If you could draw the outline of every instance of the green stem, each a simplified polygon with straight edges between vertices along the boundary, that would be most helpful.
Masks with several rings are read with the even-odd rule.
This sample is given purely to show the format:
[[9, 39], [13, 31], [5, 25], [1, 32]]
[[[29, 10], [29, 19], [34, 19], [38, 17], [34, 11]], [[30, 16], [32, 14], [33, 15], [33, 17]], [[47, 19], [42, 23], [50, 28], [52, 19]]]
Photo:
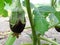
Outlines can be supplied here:
[[13, 44], [16, 39], [16, 37], [13, 37], [12, 32], [11, 33], [8, 38], [5, 44], [6, 45], [13, 45]]
[[51, 0], [51, 6], [54, 7], [54, 0]]
[[38, 35], [37, 38], [38, 45], [42, 45], [40, 43], [40, 35]]
[[51, 43], [56, 45], [60, 45], [60, 44], [59, 44], [56, 42], [50, 39], [40, 36], [40, 39], [44, 40]]
[[25, 27], [25, 29], [27, 29], [31, 28], [30, 25], [29, 27]]
[[25, 0], [27, 10], [29, 19], [30, 21], [31, 26], [32, 30], [33, 40], [33, 45], [36, 45], [36, 39], [37, 41], [36, 33], [34, 27], [33, 16], [31, 13], [30, 2], [30, 0]]
[[54, 9], [56, 6], [56, 0], [51, 0], [51, 5]]

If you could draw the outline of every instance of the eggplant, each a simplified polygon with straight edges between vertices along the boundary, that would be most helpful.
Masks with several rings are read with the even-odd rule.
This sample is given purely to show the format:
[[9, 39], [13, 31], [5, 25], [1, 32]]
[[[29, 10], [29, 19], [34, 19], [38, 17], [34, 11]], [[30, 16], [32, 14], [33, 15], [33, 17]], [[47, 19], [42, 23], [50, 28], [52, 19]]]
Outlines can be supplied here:
[[25, 24], [22, 24], [20, 20], [19, 22], [12, 27], [11, 23], [10, 26], [11, 31], [13, 31], [15, 33], [20, 33], [24, 30], [25, 26]]
[[[12, 35], [17, 37], [18, 39], [19, 35], [19, 33], [20, 35], [23, 30], [24, 30], [26, 23], [23, 24], [19, 19], [18, 24], [17, 22], [14, 26], [9, 23], [10, 27], [10, 28], [13, 33]], [[25, 23], [26, 21], [26, 19], [24, 18]]]
[[[10, 9], [11, 12], [9, 22], [10, 28], [13, 33], [13, 36], [17, 36], [18, 38], [19, 33], [20, 35], [23, 30], [24, 30], [26, 22], [25, 15], [25, 13], [21, 5], [21, 4], [20, 0], [16, 0], [12, 1], [15, 2], [11, 4], [11, 8], [12, 6], [11, 11]], [[15, 7], [12, 7], [13, 5]]]
[[60, 32], [60, 27], [56, 26], [55, 27], [56, 31], [59, 32]]

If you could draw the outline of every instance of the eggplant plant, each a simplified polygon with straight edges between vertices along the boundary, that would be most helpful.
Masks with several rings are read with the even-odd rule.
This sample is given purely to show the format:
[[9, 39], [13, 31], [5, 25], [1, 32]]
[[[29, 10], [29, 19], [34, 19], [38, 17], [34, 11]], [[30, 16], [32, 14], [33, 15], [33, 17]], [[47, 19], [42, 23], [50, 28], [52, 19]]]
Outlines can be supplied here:
[[[24, 6], [26, 9], [28, 16], [30, 22], [31, 28], [32, 29], [32, 34], [30, 36], [32, 40], [33, 43], [32, 44], [23, 44], [23, 45], [43, 45], [40, 43], [40, 40], [44, 40], [48, 42], [53, 43], [51, 45], [60, 45], [60, 44], [57, 43], [56, 41], [53, 41], [53, 40], [43, 37], [44, 33], [49, 30], [48, 29], [52, 28], [52, 27], [55, 27], [55, 28], [58, 32], [60, 32], [60, 11], [58, 11], [56, 9], [57, 8], [57, 4], [56, 4], [57, 0], [51, 0], [51, 5], [50, 6], [44, 5], [41, 6], [40, 4], [38, 7], [32, 3], [30, 2], [30, 0], [24, 0], [23, 3], [21, 3], [22, 0], [4, 0], [4, 1], [1, 1], [1, 4], [0, 4], [1, 6], [0, 6], [0, 10], [2, 10], [2, 12], [0, 12], [1, 15], [5, 17], [9, 16], [9, 25], [10, 25], [11, 32], [6, 42], [5, 45], [13, 45], [14, 41], [19, 38], [19, 35], [21, 35], [21, 33], [24, 29], [26, 24], [26, 19], [25, 19], [25, 12], [23, 8]], [[48, 22], [46, 18], [49, 18], [49, 21]], [[44, 45], [49, 45], [49, 44], [44, 44]], [[4, 12], [3, 14], [2, 12]], [[2, 6], [2, 5], [4, 5]], [[7, 13], [5, 14], [5, 13]], [[32, 10], [32, 11], [31, 10]]]

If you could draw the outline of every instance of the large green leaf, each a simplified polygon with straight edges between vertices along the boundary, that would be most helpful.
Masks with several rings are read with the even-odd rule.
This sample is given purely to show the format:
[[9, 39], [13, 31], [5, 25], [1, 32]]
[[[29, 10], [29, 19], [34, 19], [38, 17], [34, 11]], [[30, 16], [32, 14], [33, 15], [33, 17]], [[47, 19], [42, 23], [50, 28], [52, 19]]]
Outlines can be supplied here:
[[51, 12], [49, 13], [53, 12], [53, 13], [57, 11], [52, 7], [50, 6], [41, 6], [37, 8], [40, 10], [38, 11], [43, 12]]
[[47, 17], [49, 13], [55, 13], [56, 11], [53, 7], [49, 6], [39, 6], [38, 8], [41, 13], [43, 13], [44, 17]]
[[48, 22], [46, 20], [39, 11], [40, 10], [36, 9], [33, 11], [34, 17], [34, 22], [35, 30], [42, 35], [44, 35], [45, 31], [49, 30], [48, 29]]

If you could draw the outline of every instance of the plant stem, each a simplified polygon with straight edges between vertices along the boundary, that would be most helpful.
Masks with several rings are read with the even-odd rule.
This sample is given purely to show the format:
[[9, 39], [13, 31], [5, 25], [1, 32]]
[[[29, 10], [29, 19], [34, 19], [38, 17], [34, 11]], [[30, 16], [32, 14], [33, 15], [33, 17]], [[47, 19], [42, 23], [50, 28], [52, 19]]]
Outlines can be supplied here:
[[25, 29], [27, 29], [31, 28], [30, 25], [29, 27], [25, 27]]
[[53, 8], [54, 4], [54, 0], [51, 0], [51, 5]]
[[40, 36], [40, 39], [44, 40], [51, 43], [56, 45], [60, 45], [60, 44], [59, 44], [56, 42], [50, 39]]
[[38, 45], [42, 45], [40, 43], [40, 35], [38, 35], [37, 38]]
[[13, 45], [13, 44], [16, 39], [16, 37], [13, 37], [12, 32], [11, 33], [8, 38], [5, 44], [6, 45]]
[[51, 5], [54, 9], [56, 6], [56, 0], [51, 0]]
[[31, 26], [32, 30], [33, 40], [33, 45], [36, 45], [37, 41], [36, 43], [37, 38], [36, 33], [34, 27], [33, 16], [31, 13], [30, 2], [30, 0], [25, 0], [27, 10], [29, 19], [30, 21]]

